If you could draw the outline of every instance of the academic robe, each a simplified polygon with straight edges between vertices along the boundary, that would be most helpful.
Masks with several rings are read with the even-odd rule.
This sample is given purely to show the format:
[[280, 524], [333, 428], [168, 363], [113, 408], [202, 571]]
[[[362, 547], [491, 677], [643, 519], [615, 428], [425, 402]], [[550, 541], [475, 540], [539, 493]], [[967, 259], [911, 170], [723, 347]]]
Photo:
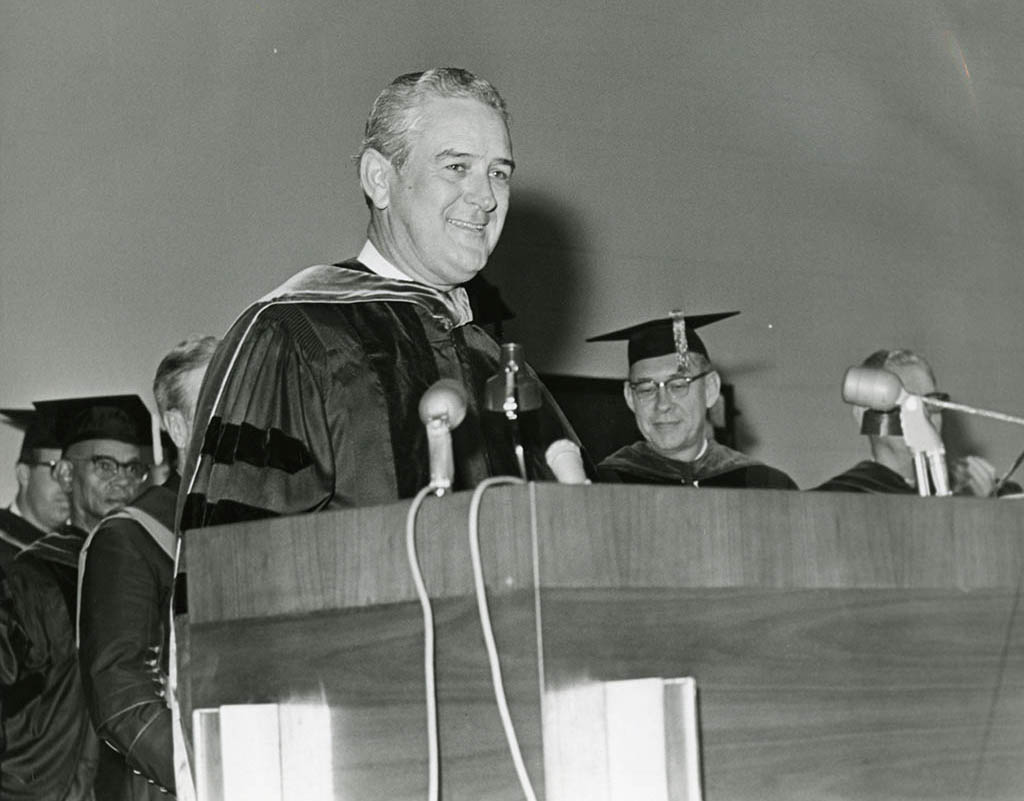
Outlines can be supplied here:
[[39, 529], [9, 509], [0, 509], [0, 568], [6, 567], [17, 555], [47, 533]]
[[889, 468], [877, 462], [866, 460], [860, 462], [846, 471], [813, 488], [816, 491], [852, 492], [880, 494], [909, 494], [916, 495], [917, 491], [906, 482], [902, 476]]
[[174, 473], [163, 486], [149, 487], [124, 510], [103, 519], [88, 540], [81, 562], [81, 595], [79, 656], [85, 694], [96, 731], [103, 742], [97, 787], [106, 790], [104, 801], [154, 801], [174, 792], [174, 774], [171, 713], [165, 693], [169, 654], [170, 598], [173, 578], [174, 524], [178, 476]]
[[[412, 496], [429, 482], [429, 448], [417, 407], [424, 392], [439, 378], [455, 378], [467, 391], [466, 417], [452, 433], [455, 470], [454, 489], [472, 488], [489, 475], [517, 475], [513, 429], [502, 413], [485, 410], [484, 383], [500, 371], [498, 344], [472, 322], [468, 302], [461, 288], [445, 293], [420, 284], [387, 279], [370, 272], [356, 260], [340, 264], [309, 267], [244, 312], [232, 327], [211, 362], [198, 403], [190, 460], [183, 470], [181, 529], [330, 508], [381, 504]], [[530, 479], [552, 479], [544, 458], [545, 448], [558, 437], [577, 438], [545, 389], [542, 408], [519, 416], [519, 433]], [[525, 364], [523, 375], [537, 377]]]
[[597, 470], [599, 481], [614, 483], [675, 484], [684, 486], [782, 489], [798, 489], [794, 481], [782, 471], [764, 464], [710, 439], [704, 453], [694, 461], [682, 461], [662, 456], [646, 441], [641, 440], [618, 450], [598, 464]]
[[46, 535], [18, 556], [6, 569], [9, 619], [17, 625], [4, 627], [0, 636], [14, 638], [0, 646], [0, 651], [15, 655], [1, 677], [3, 698], [3, 724], [6, 743], [0, 764], [0, 797], [7, 801], [74, 801], [91, 799], [98, 749], [83, 697], [75, 644], [74, 622], [76, 613], [77, 551], [84, 541], [84, 531], [67, 525], [57, 533]]

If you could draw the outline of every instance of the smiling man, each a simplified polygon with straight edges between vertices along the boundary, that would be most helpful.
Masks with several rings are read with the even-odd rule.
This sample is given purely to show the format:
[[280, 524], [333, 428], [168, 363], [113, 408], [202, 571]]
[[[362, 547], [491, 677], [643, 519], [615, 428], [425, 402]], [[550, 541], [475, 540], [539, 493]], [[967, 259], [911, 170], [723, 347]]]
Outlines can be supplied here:
[[629, 378], [624, 384], [625, 401], [634, 415], [643, 440], [619, 449], [597, 465], [599, 479], [610, 482], [669, 484], [712, 487], [748, 487], [796, 489], [796, 484], [786, 474], [716, 442], [709, 435], [707, 412], [719, 399], [721, 380], [696, 329], [736, 314], [732, 312], [686, 317], [677, 311], [668, 316], [592, 338], [587, 341], [628, 340]]
[[[421, 395], [440, 378], [455, 379], [468, 395], [466, 418], [453, 432], [456, 489], [473, 487], [487, 476], [516, 473], [515, 442], [501, 415], [484, 411], [484, 385], [499, 369], [499, 346], [475, 324], [463, 285], [484, 267], [500, 236], [507, 212], [514, 164], [505, 103], [491, 84], [460, 68], [442, 68], [400, 76], [379, 94], [368, 117], [357, 170], [370, 216], [366, 242], [356, 260], [307, 268], [243, 313], [215, 354], [200, 398], [189, 460], [183, 470], [182, 529], [335, 507], [380, 504], [411, 496], [430, 481], [427, 439], [417, 411]], [[545, 396], [545, 405], [527, 425], [526, 459], [531, 478], [551, 477], [542, 454], [554, 439], [573, 435], [552, 401]]]

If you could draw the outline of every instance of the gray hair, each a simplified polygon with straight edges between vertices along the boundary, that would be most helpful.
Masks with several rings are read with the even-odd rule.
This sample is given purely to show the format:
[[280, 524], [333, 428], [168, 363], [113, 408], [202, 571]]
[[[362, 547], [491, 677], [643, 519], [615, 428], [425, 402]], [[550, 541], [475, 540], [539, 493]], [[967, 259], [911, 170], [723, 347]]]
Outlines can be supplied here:
[[861, 367], [889, 370], [896, 368], [910, 366], [917, 366], [926, 372], [933, 384], [936, 383], [935, 376], [931, 366], [924, 357], [908, 349], [880, 349], [867, 357], [862, 363]]
[[206, 335], [191, 335], [172, 348], [162, 359], [158, 366], [153, 385], [153, 392], [159, 412], [163, 414], [172, 410], [178, 410], [190, 417], [194, 410], [191, 408], [193, 401], [186, 396], [181, 379], [190, 372], [208, 365], [219, 343], [218, 337]]
[[355, 158], [357, 163], [364, 152], [372, 148], [387, 158], [397, 170], [407, 162], [411, 147], [410, 134], [416, 130], [420, 119], [419, 110], [426, 101], [434, 97], [475, 99], [495, 110], [509, 128], [510, 118], [505, 102], [495, 87], [489, 82], [462, 68], [442, 67], [400, 75], [376, 97], [365, 125], [365, 131], [359, 153]]

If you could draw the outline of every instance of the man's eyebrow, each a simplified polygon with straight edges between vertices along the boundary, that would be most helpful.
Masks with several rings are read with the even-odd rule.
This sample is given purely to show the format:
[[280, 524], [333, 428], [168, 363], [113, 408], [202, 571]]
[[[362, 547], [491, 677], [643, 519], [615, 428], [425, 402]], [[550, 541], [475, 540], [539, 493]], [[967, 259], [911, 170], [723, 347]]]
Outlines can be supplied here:
[[[435, 155], [435, 161], [441, 161], [450, 158], [459, 158], [463, 159], [470, 158], [479, 158], [478, 154], [460, 151], [449, 148], [442, 151]], [[495, 163], [507, 166], [512, 170], [516, 169], [514, 159], [501, 157], [502, 158], [495, 159]]]

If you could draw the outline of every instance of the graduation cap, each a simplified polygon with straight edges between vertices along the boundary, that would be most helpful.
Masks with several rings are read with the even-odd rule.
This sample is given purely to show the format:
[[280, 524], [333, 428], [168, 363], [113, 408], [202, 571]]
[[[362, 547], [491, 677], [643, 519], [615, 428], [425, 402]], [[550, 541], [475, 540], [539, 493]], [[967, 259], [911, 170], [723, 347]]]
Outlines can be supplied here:
[[34, 406], [41, 415], [48, 415], [54, 421], [59, 447], [63, 450], [78, 442], [100, 439], [113, 440], [152, 449], [154, 458], [159, 458], [159, 446], [154, 434], [153, 418], [143, 401], [136, 395], [110, 395], [34, 402]]
[[61, 446], [58, 438], [54, 419], [49, 415], [40, 413], [34, 409], [0, 409], [0, 414], [4, 415], [8, 424], [24, 432], [21, 448], [18, 459], [19, 462], [33, 462], [36, 458], [32, 451], [44, 449], [60, 450]]
[[669, 315], [587, 339], [588, 342], [628, 340], [628, 359], [630, 366], [639, 360], [673, 354], [677, 355], [682, 367], [688, 352], [696, 352], [710, 360], [708, 352], [696, 329], [740, 313], [736, 311], [697, 315], [686, 315], [675, 309]]

